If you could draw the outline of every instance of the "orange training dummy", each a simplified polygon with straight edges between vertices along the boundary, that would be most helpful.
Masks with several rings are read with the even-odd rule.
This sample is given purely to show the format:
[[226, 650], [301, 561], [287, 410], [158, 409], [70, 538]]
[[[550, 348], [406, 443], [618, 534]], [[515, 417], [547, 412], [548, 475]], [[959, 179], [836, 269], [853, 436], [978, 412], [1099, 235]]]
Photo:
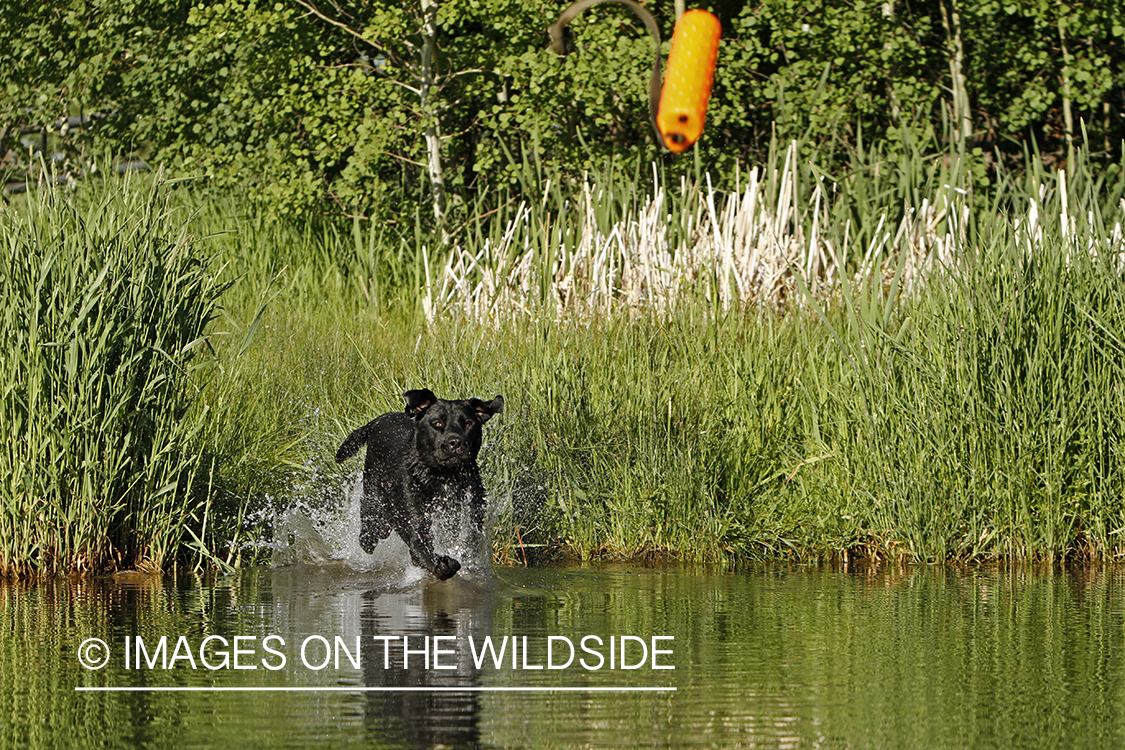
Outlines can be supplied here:
[[682, 153], [692, 146], [702, 134], [711, 89], [721, 33], [721, 25], [717, 18], [707, 11], [695, 9], [684, 13], [675, 26], [656, 120], [658, 128], [668, 149], [675, 153]]
[[565, 55], [567, 50], [563, 30], [575, 17], [588, 8], [607, 2], [619, 3], [629, 8], [645, 23], [656, 42], [656, 51], [649, 84], [649, 105], [651, 122], [658, 141], [677, 154], [686, 151], [701, 135], [712, 84], [722, 26], [715, 16], [704, 10], [691, 10], [684, 13], [675, 26], [668, 63], [668, 70], [661, 89], [660, 31], [657, 22], [647, 9], [634, 0], [577, 0], [565, 10], [548, 29], [552, 48], [558, 55]]

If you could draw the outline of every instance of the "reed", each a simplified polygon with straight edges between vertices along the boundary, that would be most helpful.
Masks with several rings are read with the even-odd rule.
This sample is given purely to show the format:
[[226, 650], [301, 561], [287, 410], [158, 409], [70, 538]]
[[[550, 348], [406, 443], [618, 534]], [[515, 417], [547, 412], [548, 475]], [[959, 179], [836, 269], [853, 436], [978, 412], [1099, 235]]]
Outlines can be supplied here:
[[[655, 164], [647, 200], [637, 200], [637, 181], [621, 182], [603, 175], [595, 186], [588, 175], [573, 194], [551, 193], [549, 185], [536, 205], [522, 200], [501, 231], [455, 247], [427, 275], [422, 307], [429, 322], [452, 312], [484, 322], [549, 315], [559, 319], [645, 310], [661, 314], [681, 305], [714, 304], [723, 309], [767, 306], [779, 310], [794, 302], [800, 286], [820, 297], [837, 293], [842, 272], [861, 278], [883, 276], [901, 264], [902, 281], [911, 288], [934, 263], [945, 263], [968, 210], [964, 193], [948, 187], [960, 175], [931, 173], [914, 177], [929, 194], [916, 205], [905, 204], [902, 199], [874, 208], [856, 205], [864, 191], [839, 196], [840, 185], [800, 159], [797, 143], [791, 143], [783, 155], [735, 180], [733, 190], [717, 191], [708, 173], [694, 182], [682, 177], [676, 191], [667, 191]], [[878, 183], [862, 174], [863, 182]]]
[[[276, 220], [231, 195], [214, 197], [192, 187], [154, 196], [136, 183], [71, 204], [53, 197], [4, 217], [3, 237], [13, 259], [4, 271], [23, 292], [8, 303], [6, 369], [3, 546], [8, 570], [63, 559], [62, 536], [79, 568], [121, 556], [167, 560], [177, 545], [224, 566], [267, 560], [276, 517], [297, 506], [330, 519], [344, 507], [347, 478], [331, 459], [348, 429], [400, 404], [402, 390], [423, 386], [453, 397], [505, 395], [506, 411], [488, 426], [483, 465], [491, 495], [497, 553], [521, 562], [542, 545], [584, 557], [668, 557], [713, 561], [785, 556], [805, 559], [857, 555], [925, 560], [1113, 558], [1125, 555], [1125, 371], [1125, 290], [1122, 285], [1125, 167], [1094, 172], [1078, 157], [1065, 172], [1045, 172], [1031, 153], [1021, 174], [992, 172], [987, 190], [977, 164], [910, 153], [895, 162], [869, 150], [831, 174], [792, 145], [748, 173], [709, 179], [703, 172], [670, 186], [659, 167], [612, 165], [576, 184], [521, 156], [516, 195], [488, 195], [447, 253], [423, 237], [390, 240], [374, 223]], [[66, 354], [101, 341], [144, 341], [155, 328], [176, 342], [153, 345], [178, 364], [141, 393], [166, 400], [113, 409], [111, 396], [140, 377], [69, 376]], [[127, 281], [144, 278], [149, 289], [190, 289], [211, 305], [143, 327], [129, 305], [84, 304], [115, 282], [113, 300], [140, 294]], [[156, 469], [156, 460], [131, 461], [141, 436], [106, 442], [139, 420], [100, 432], [86, 426], [143, 414], [156, 425], [158, 413], [178, 415], [150, 431], [149, 454], [162, 457], [162, 480], [119, 479]], [[111, 237], [139, 270], [100, 273], [99, 237]], [[85, 383], [103, 383], [105, 411], [78, 401]], [[175, 328], [186, 320], [205, 323], [216, 358], [200, 357], [203, 328]], [[207, 267], [189, 234], [204, 241], [219, 265]], [[170, 248], [183, 248], [184, 265], [158, 264]], [[120, 478], [84, 495], [71, 486]], [[43, 265], [55, 245], [72, 262]], [[49, 466], [59, 444], [74, 461]], [[16, 346], [32, 332], [45, 344]], [[28, 327], [33, 312], [52, 323]], [[74, 320], [111, 321], [74, 329]]]
[[1125, 207], [1121, 169], [1099, 175], [1078, 160], [1069, 171], [1046, 173], [1030, 157], [1023, 175], [995, 174], [992, 189], [974, 195], [968, 175], [957, 162], [857, 163], [835, 182], [798, 163], [792, 146], [782, 160], [750, 174], [746, 187], [726, 194], [683, 187], [670, 208], [657, 180], [646, 205], [623, 210], [608, 223], [595, 206], [630, 204], [585, 183], [572, 203], [525, 205], [474, 253], [456, 247], [439, 266], [423, 303], [436, 339], [455, 317], [491, 324], [495, 332], [481, 335], [501, 353], [480, 365], [528, 403], [513, 428], [524, 435], [507, 450], [535, 467], [538, 484], [551, 488], [538, 507], [553, 515], [553, 532], [583, 556], [665, 554], [700, 559], [780, 554], [903, 557], [919, 560], [1106, 558], [1125, 554], [1125, 497], [1122, 321]]
[[1072, 171], [1048, 174], [1032, 168], [1021, 180], [998, 186], [1006, 204], [987, 206], [972, 217], [948, 264], [928, 282], [924, 293], [899, 299], [873, 293], [870, 283], [844, 287], [842, 311], [823, 311], [836, 345], [841, 382], [824, 394], [824, 413], [839, 426], [820, 440], [836, 468], [816, 481], [857, 534], [856, 549], [928, 560], [993, 558], [1026, 560], [1121, 556], [1125, 549], [1125, 467], [1123, 463], [1125, 327], [1125, 250], [1121, 228], [1125, 214], [1120, 173], [1111, 181], [1077, 163]]
[[0, 213], [0, 285], [5, 291], [0, 318], [0, 428], [4, 433], [0, 455], [0, 574], [95, 572], [117, 567], [160, 566], [180, 550], [188, 525], [201, 513], [201, 502], [190, 485], [205, 478], [208, 468], [194, 439], [202, 424], [202, 413], [190, 410], [195, 396], [190, 373], [210, 360], [205, 335], [223, 288], [186, 228], [186, 217], [171, 208], [160, 181], [126, 179], [116, 189], [77, 197], [62, 188], [46, 186]]
[[[534, 161], [524, 161], [524, 201], [509, 201], [462, 233], [460, 246], [402, 272], [401, 306], [376, 305], [338, 284], [351, 261], [298, 259], [249, 348], [244, 377], [231, 367], [209, 395], [243, 405], [229, 411], [227, 454], [253, 469], [228, 475], [232, 496], [246, 491], [260, 510], [263, 478], [276, 466], [268, 506], [342, 507], [345, 479], [330, 462], [335, 446], [350, 427], [400, 405], [401, 391], [422, 385], [452, 396], [505, 394], [507, 411], [490, 425], [483, 463], [496, 517], [497, 552], [519, 562], [544, 545], [585, 557], [672, 557], [696, 560], [863, 555], [923, 560], [1109, 558], [1125, 553], [1121, 437], [1125, 430], [1121, 374], [1123, 173], [1095, 174], [1078, 161], [1066, 172], [1043, 172], [1030, 156], [1024, 174], [994, 174], [991, 190], [977, 190], [964, 163], [913, 156], [892, 164], [876, 153], [858, 154], [845, 171], [831, 176], [789, 147], [756, 172], [709, 187], [705, 175], [668, 190], [660, 172], [615, 167], [568, 185]], [[353, 247], [338, 249], [345, 259], [372, 245], [369, 233], [352, 232]]]

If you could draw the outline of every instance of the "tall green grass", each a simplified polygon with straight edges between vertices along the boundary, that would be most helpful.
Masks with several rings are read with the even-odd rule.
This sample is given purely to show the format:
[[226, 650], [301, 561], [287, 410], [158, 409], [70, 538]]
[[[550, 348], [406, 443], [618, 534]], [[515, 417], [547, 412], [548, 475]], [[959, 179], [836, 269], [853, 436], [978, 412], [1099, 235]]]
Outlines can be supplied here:
[[203, 453], [196, 440], [205, 412], [191, 409], [196, 393], [191, 371], [210, 360], [205, 335], [223, 288], [187, 228], [185, 214], [173, 210], [157, 182], [126, 180], [116, 188], [82, 198], [49, 186], [0, 212], [0, 349], [0, 429], [4, 434], [0, 455], [0, 574], [95, 572], [121, 566], [162, 565], [191, 540], [186, 529], [202, 509], [190, 483], [207, 479]]
[[[123, 209], [156, 204], [134, 185], [101, 200], [120, 219], [108, 236], [199, 238], [223, 269], [204, 297], [231, 282], [207, 330], [217, 356], [204, 371], [190, 357], [178, 365], [174, 450], [177, 506], [145, 516], [118, 502], [111, 527], [156, 533], [125, 518], [168, 529], [155, 560], [186, 541], [225, 565], [267, 560], [274, 517], [288, 506], [343, 508], [347, 475], [331, 459], [347, 431], [382, 412], [401, 408], [401, 392], [423, 386], [449, 397], [505, 395], [506, 411], [487, 426], [483, 460], [499, 553], [522, 561], [536, 544], [578, 555], [730, 560], [754, 557], [858, 555], [926, 560], [1112, 558], [1125, 554], [1123, 240], [1125, 183], [1121, 167], [1097, 174], [1077, 159], [1066, 173], [1045, 172], [1031, 154], [1022, 174], [993, 171], [985, 188], [978, 165], [908, 154], [898, 161], [859, 151], [841, 172], [827, 173], [798, 149], [778, 149], [756, 172], [666, 185], [658, 167], [613, 165], [582, 183], [564, 183], [532, 160], [522, 163], [523, 197], [478, 207], [479, 220], [462, 227], [448, 253], [425, 237], [390, 239], [373, 222], [279, 221], [231, 195], [203, 200], [189, 185], [167, 196], [191, 216], [181, 225], [164, 211]], [[8, 504], [9, 568], [49, 559], [15, 529], [37, 517]], [[55, 235], [22, 227], [63, 226], [62, 208], [43, 203], [38, 224], [8, 215], [4, 239]], [[100, 502], [88, 502], [48, 529], [96, 528]], [[48, 468], [25, 498], [54, 496], [70, 474]], [[179, 492], [192, 467], [207, 467], [202, 495]], [[52, 332], [42, 353], [44, 361], [66, 349], [71, 338]], [[49, 444], [63, 429], [50, 422], [52, 432], [28, 432], [27, 445]], [[27, 289], [84, 288], [80, 281], [53, 279]], [[30, 481], [8, 458], [3, 481]], [[132, 244], [155, 257], [172, 241]], [[32, 365], [5, 362], [12, 383]], [[72, 231], [56, 234], [77, 248], [91, 244]], [[4, 409], [26, 397], [9, 387]], [[161, 216], [149, 224], [122, 217]], [[152, 235], [129, 227], [158, 226]]]
[[[529, 540], [568, 548], [580, 555], [675, 556], [693, 559], [850, 555], [935, 560], [1115, 557], [1125, 552], [1121, 434], [1125, 429], [1122, 368], [1122, 173], [1095, 174], [1076, 162], [1068, 173], [1046, 173], [1031, 159], [1022, 175], [995, 173], [986, 192], [958, 162], [912, 160], [890, 165], [859, 154], [846, 174], [826, 175], [811, 164], [765, 165], [765, 220], [787, 228], [770, 239], [786, 270], [785, 294], [762, 305], [760, 294], [724, 301], [720, 251], [670, 305], [631, 305], [624, 273], [606, 273], [600, 303], [562, 312], [551, 276], [588, 234], [626, 232], [647, 209], [643, 188], [613, 179], [558, 195], [494, 220], [490, 245], [505, 252], [433, 259], [430, 293], [437, 268], [458, 268], [452, 305], [427, 307], [428, 323], [403, 315], [334, 321], [337, 336], [320, 326], [315, 349], [342, 337], [355, 352], [325, 369], [351, 371], [366, 387], [337, 392], [333, 431], [397, 406], [400, 390], [422, 384], [455, 395], [504, 393], [509, 408], [493, 430], [487, 472], [502, 514], [497, 537], [512, 553]], [[745, 187], [727, 196], [688, 186], [665, 220], [667, 248], [699, 237], [701, 205], [746, 206]], [[287, 318], [288, 335], [303, 339], [299, 319]], [[778, 197], [787, 190], [789, 208], [776, 223]], [[316, 350], [294, 352], [324, 363]]]
[[840, 304], [824, 308], [823, 320], [834, 341], [833, 356], [841, 381], [824, 392], [825, 412], [837, 425], [819, 439], [835, 458], [816, 482], [854, 527], [857, 549], [929, 560], [967, 558], [1046, 559], [1119, 556], [1125, 551], [1125, 307], [1122, 183], [1120, 170], [1112, 182], [1078, 164], [1068, 175], [1031, 169], [1019, 179], [1002, 175], [995, 203], [976, 211], [950, 262], [916, 294], [898, 298], [866, 280], [843, 287]]

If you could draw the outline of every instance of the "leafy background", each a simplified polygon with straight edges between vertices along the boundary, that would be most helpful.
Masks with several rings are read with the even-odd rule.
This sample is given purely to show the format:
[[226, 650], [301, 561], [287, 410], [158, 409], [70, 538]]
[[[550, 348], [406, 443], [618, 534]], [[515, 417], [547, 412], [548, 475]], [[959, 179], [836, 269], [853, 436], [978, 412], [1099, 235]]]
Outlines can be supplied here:
[[[418, 99], [422, 4], [373, 1], [316, 4], [296, 2], [156, 0], [56, 0], [46, 3], [15, 0], [0, 8], [0, 49], [7, 50], [0, 71], [0, 148], [9, 180], [24, 179], [40, 149], [62, 169], [82, 170], [93, 156], [140, 157], [180, 174], [207, 176], [213, 185], [247, 187], [278, 212], [377, 217], [389, 229], [408, 235], [430, 223], [422, 110]], [[694, 158], [719, 175], [762, 161], [772, 137], [801, 139], [823, 165], [842, 164], [874, 143], [890, 151], [920, 142], [939, 154], [957, 135], [951, 124], [955, 49], [949, 22], [957, 18], [972, 131], [963, 148], [979, 160], [982, 181], [995, 160], [1023, 163], [1025, 149], [1052, 164], [1066, 164], [1068, 140], [1087, 139], [1093, 158], [1110, 163], [1120, 157], [1125, 56], [1125, 11], [1117, 0], [1073, 2], [823, 2], [727, 0], [706, 5], [723, 20], [723, 38], [707, 130]], [[593, 8], [573, 22], [573, 52], [562, 60], [547, 49], [546, 27], [566, 6], [537, 0], [448, 0], [437, 5], [437, 53], [432, 110], [440, 125], [442, 163], [453, 220], [469, 217], [482, 195], [521, 189], [516, 172], [524, 150], [576, 177], [611, 160], [658, 155], [646, 117], [646, 86], [653, 42], [628, 11], [612, 4]], [[648, 3], [664, 30], [666, 54], [674, 20], [672, 3]], [[61, 128], [62, 117], [103, 114], [90, 128]], [[686, 169], [692, 157], [669, 166]]]

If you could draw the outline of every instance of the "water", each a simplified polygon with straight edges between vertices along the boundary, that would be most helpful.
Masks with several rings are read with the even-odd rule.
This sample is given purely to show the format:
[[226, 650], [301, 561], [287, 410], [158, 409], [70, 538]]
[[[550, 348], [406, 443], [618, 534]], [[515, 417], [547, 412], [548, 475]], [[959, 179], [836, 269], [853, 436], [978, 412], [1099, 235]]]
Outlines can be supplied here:
[[[440, 582], [398, 571], [370, 571], [330, 561], [246, 572], [216, 580], [108, 580], [0, 588], [0, 747], [535, 747], [894, 747], [898, 748], [1125, 747], [1125, 574], [1115, 569], [1044, 572], [934, 569], [870, 570], [767, 568], [731, 573], [695, 569], [591, 568], [500, 568], [490, 575]], [[484, 639], [517, 638], [517, 659], [476, 664], [473, 651]], [[107, 666], [89, 671], [79, 663], [80, 644], [96, 636], [111, 649]], [[75, 687], [206, 688], [190, 692], [76, 692]], [[602, 638], [601, 669], [589, 669], [599, 658], [579, 648], [587, 635]], [[239, 687], [332, 688], [328, 691], [246, 692], [213, 689]], [[609, 636], [628, 636], [623, 670], [617, 647], [609, 669]], [[566, 668], [567, 643], [556, 639], [548, 662], [547, 637], [567, 636], [578, 653]], [[135, 649], [127, 669], [123, 649], [140, 637], [145, 647], [138, 669]], [[339, 638], [345, 652], [319, 669]], [[163, 635], [170, 664], [164, 669], [156, 646]], [[348, 658], [359, 638], [359, 666]], [[614, 688], [597, 693], [554, 688]], [[676, 691], [624, 691], [642, 686]]]

